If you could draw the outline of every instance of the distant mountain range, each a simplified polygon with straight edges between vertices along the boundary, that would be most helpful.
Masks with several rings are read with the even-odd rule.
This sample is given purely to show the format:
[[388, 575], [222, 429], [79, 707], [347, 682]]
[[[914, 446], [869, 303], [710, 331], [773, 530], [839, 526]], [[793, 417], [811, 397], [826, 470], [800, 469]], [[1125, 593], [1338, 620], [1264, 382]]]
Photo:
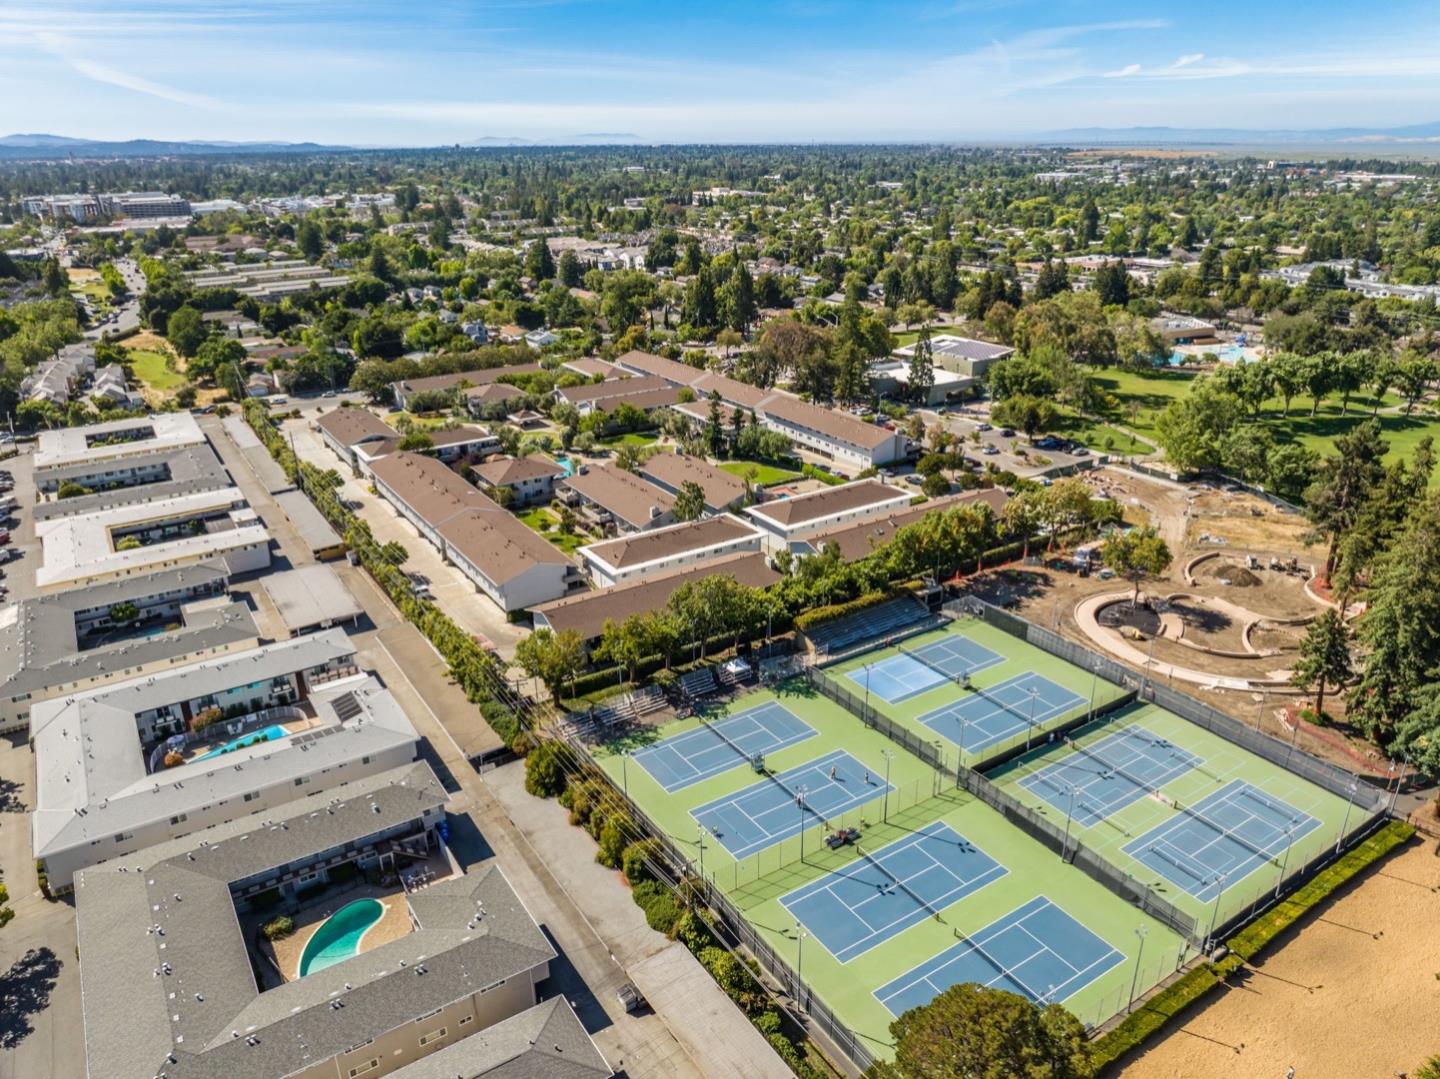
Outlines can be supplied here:
[[79, 139], [49, 134], [35, 133], [31, 134], [16, 134], [0, 137], [0, 159], [49, 159], [71, 157], [95, 158], [264, 153], [308, 153], [354, 149], [346, 146], [331, 146], [314, 143], [201, 141], [171, 141], [140, 139], [117, 141]]
[[1408, 144], [1440, 144], [1440, 121], [1417, 125], [1388, 128], [1272, 129], [1143, 127], [1113, 128], [1087, 127], [1041, 133], [1029, 141], [1075, 145], [1125, 145], [1212, 146], [1222, 145], [1261, 146], [1293, 145], [1310, 147], [1344, 145], [1369, 145], [1402, 147]]

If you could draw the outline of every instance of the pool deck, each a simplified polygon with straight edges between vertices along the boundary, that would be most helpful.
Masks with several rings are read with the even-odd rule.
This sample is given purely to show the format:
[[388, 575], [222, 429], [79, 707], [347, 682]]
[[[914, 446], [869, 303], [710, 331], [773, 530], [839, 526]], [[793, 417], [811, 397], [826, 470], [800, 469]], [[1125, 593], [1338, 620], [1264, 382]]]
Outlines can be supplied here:
[[[320, 724], [320, 720], [312, 715], [305, 718], [264, 725], [237, 737], [250, 737], [273, 726], [284, 727], [288, 736], [301, 733]], [[225, 735], [209, 741], [197, 743], [189, 748], [186, 758], [186, 763], [191, 763], [205, 756], [203, 755], [236, 739]], [[218, 730], [224, 730], [224, 720], [215, 725]]]
[[[389, 887], [376, 887], [361, 882], [345, 891], [328, 893], [322, 899], [291, 915], [297, 928], [288, 938], [276, 942], [260, 941], [260, 950], [271, 977], [275, 976], [277, 966], [285, 982], [297, 980], [297, 972], [306, 944], [327, 918], [349, 903], [364, 898], [377, 899], [385, 905], [385, 913], [364, 933], [358, 955], [407, 935], [413, 928], [405, 891], [398, 883]], [[452, 869], [442, 856], [429, 858], [424, 864], [435, 872], [435, 880], [447, 879]], [[250, 935], [273, 916], [275, 912], [258, 912], [245, 918], [245, 931]]]

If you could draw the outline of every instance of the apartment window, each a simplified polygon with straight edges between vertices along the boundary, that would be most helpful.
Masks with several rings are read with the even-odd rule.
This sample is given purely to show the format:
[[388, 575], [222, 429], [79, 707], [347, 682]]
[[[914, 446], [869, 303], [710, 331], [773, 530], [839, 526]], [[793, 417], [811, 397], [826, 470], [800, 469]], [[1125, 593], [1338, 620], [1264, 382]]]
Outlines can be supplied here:
[[348, 1070], [349, 1079], [357, 1079], [357, 1077], [372, 1071], [378, 1069], [380, 1062], [378, 1058], [373, 1058]]
[[447, 1028], [443, 1027], [421, 1036], [418, 1041], [419, 1046], [422, 1047], [445, 1038], [447, 1033]]
[[258, 798], [259, 796], [258, 792], [251, 792], [245, 794], [243, 799], [245, 802], [249, 802]]
[[187, 814], [181, 814], [170, 817], [170, 825], [176, 825], [187, 820]]
[[462, 1027], [472, 1022], [474, 1017], [472, 1016], [462, 1016], [459, 1020], [458, 1025]]

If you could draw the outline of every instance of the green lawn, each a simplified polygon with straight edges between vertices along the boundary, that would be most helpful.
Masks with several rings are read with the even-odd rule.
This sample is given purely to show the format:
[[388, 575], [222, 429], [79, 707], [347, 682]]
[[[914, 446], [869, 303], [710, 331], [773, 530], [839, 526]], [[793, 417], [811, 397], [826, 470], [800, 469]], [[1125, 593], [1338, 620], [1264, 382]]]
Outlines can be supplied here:
[[[1340, 396], [1333, 394], [1323, 398], [1316, 415], [1310, 416], [1313, 400], [1306, 395], [1292, 398], [1288, 415], [1284, 414], [1282, 400], [1272, 397], [1262, 406], [1260, 418], [1281, 442], [1295, 441], [1322, 454], [1332, 451], [1334, 439], [1345, 434], [1371, 417], [1376, 401], [1367, 393], [1352, 394], [1348, 411], [1343, 411]], [[1097, 375], [1097, 382], [1120, 403], [1114, 421], [1135, 430], [1139, 434], [1156, 442], [1155, 419], [1169, 402], [1186, 394], [1195, 375], [1165, 371], [1146, 373], [1123, 370], [1109, 370]], [[1409, 456], [1421, 439], [1428, 435], [1440, 441], [1440, 418], [1417, 406], [1411, 416], [1383, 411], [1377, 417], [1390, 448], [1387, 462]], [[1102, 449], [1107, 434], [1115, 438], [1116, 453], [1130, 453], [1128, 436], [1106, 429], [1105, 425], [1092, 425], [1086, 434], [1062, 426], [1061, 430], [1086, 442], [1093, 449]], [[1382, 409], [1403, 407], [1403, 398], [1388, 393], [1379, 401]], [[1432, 485], [1440, 485], [1440, 472], [1432, 480]]]
[[655, 433], [642, 433], [632, 432], [617, 436], [597, 440], [597, 445], [612, 449], [617, 448], [622, 445], [649, 446], [656, 442], [658, 437]]
[[1073, 412], [1066, 411], [1062, 415], [1062, 420], [1056, 430], [1068, 437], [1079, 441], [1094, 451], [1125, 456], [1139, 456], [1152, 453], [1156, 447], [1142, 439], [1138, 439], [1115, 427], [1089, 419]]
[[126, 349], [133, 375], [152, 389], [159, 392], [169, 392], [177, 389], [185, 384], [186, 378], [170, 366], [170, 357], [158, 351], [147, 349]]
[[742, 460], [721, 462], [719, 468], [741, 479], [745, 479], [753, 468], [756, 472], [755, 483], [766, 487], [777, 484], [791, 482], [800, 478], [802, 473], [767, 464]]
[[[535, 506], [517, 512], [516, 516], [525, 524], [567, 555], [571, 555], [581, 546], [589, 542], [589, 538], [579, 533], [565, 534], [559, 530], [560, 521], [557, 515], [547, 507]], [[549, 525], [542, 529], [542, 524]]]

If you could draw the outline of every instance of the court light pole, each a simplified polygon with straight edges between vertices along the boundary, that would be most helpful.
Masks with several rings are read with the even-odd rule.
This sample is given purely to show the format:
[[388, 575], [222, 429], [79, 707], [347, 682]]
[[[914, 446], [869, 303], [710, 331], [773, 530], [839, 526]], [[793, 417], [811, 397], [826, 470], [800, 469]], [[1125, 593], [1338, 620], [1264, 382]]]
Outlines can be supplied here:
[[1035, 708], [1038, 697], [1038, 689], [1032, 688], [1030, 691], [1030, 705], [1029, 718], [1027, 724], [1026, 752], [1030, 750], [1032, 741], [1034, 717]]
[[1287, 842], [1281, 868], [1274, 895], [1278, 900], [1288, 866], [1288, 859], [1293, 841], [1294, 826], [1296, 822], [1292, 821], [1285, 829]]
[[1353, 804], [1354, 798], [1358, 791], [1358, 778], [1353, 778], [1349, 788], [1346, 811], [1337, 840], [1335, 851], [1338, 855], [1341, 849], [1348, 824], [1348, 820]]
[[628, 791], [628, 763], [629, 749], [622, 749], [621, 753], [622, 767], [622, 783], [623, 791], [627, 801], [629, 800]]
[[1217, 923], [1219, 902], [1224, 890], [1228, 877], [1228, 873], [1221, 872], [1217, 879], [1217, 889], [1214, 904], [1212, 908], [1212, 917], [1206, 940], [1206, 950], [1208, 954], [1212, 947], [1215, 927]]
[[704, 864], [705, 830], [703, 825], [697, 824], [699, 858], [699, 870], [702, 883], [705, 878]]
[[868, 713], [869, 709], [870, 677], [871, 663], [864, 664], [865, 674], [865, 695], [864, 710]]
[[885, 786], [882, 809], [882, 822], [888, 822], [888, 796], [890, 788], [890, 765], [893, 757], [893, 753], [887, 749], [882, 749], [881, 752], [885, 760]]
[[808, 934], [801, 923], [796, 921], [797, 939], [797, 991], [800, 998], [797, 1002], [803, 1008], [807, 1007], [804, 1000], [805, 992], [805, 984], [803, 978], [803, 942]]
[[799, 810], [799, 837], [800, 859], [803, 863], [804, 857], [805, 808], [805, 798], [808, 788], [802, 785], [797, 796], [797, 806]]
[[1139, 944], [1127, 1008], [1127, 1013], [1132, 1012], [1135, 997], [1144, 944], [1149, 929], [1143, 925], [1135, 928], [1134, 932], [1139, 940]]
[[1095, 713], [1095, 699], [1098, 683], [1098, 657], [1092, 669], [1092, 684], [1090, 694], [1088, 714], [1087, 721], [1093, 721]]
[[1076, 788], [1073, 782], [1069, 787], [1069, 796], [1067, 810], [1067, 816], [1064, 837], [1061, 854], [1062, 862], [1065, 861], [1068, 850], [1068, 840], [1073, 812], [1073, 807]]

